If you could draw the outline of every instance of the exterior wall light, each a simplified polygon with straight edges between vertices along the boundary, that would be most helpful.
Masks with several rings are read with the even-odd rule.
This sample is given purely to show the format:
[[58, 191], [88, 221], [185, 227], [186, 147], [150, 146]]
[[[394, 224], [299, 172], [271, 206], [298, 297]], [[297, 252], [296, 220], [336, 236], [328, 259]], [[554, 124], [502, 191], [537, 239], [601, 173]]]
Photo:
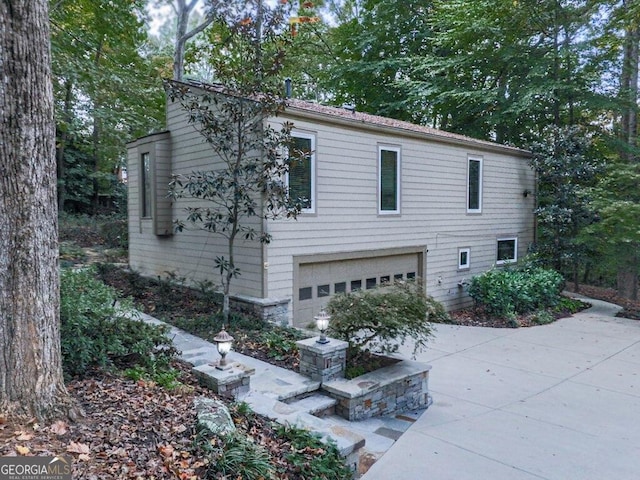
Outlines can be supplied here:
[[216, 368], [220, 370], [226, 370], [230, 368], [226, 361], [226, 356], [232, 348], [233, 337], [226, 332], [223, 325], [222, 329], [213, 339], [216, 344], [219, 355], [220, 354], [221, 358]]
[[316, 342], [320, 344], [325, 344], [329, 343], [329, 339], [327, 339], [325, 333], [328, 328], [331, 316], [326, 313], [323, 308], [318, 315], [314, 317], [315, 322], [317, 327], [320, 332], [320, 338]]

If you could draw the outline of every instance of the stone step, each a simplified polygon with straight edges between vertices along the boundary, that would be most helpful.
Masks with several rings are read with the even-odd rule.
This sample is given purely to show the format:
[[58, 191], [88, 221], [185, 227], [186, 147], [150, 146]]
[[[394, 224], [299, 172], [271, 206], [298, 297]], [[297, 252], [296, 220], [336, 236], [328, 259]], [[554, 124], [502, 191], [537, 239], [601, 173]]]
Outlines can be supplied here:
[[286, 403], [302, 411], [304, 411], [318, 417], [323, 418], [329, 415], [333, 415], [335, 412], [335, 405], [337, 404], [337, 400], [321, 393], [312, 393], [314, 394], [304, 396], [300, 398], [295, 398], [287, 400]]
[[324, 442], [331, 438], [336, 444], [340, 455], [346, 459], [347, 463], [355, 465], [358, 458], [358, 452], [365, 444], [365, 438], [342, 425], [319, 418], [298, 408], [294, 405], [285, 403], [252, 390], [243, 397], [239, 399], [245, 402], [257, 413], [265, 416], [283, 425], [289, 425], [309, 430], [319, 434]]

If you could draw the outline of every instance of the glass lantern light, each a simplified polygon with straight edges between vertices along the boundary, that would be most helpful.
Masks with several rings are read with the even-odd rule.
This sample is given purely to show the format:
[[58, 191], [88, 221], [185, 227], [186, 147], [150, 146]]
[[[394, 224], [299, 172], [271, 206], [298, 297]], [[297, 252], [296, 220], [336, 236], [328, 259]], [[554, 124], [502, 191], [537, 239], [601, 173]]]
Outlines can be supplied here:
[[213, 339], [216, 344], [219, 355], [220, 354], [221, 358], [216, 368], [220, 370], [225, 370], [230, 368], [230, 365], [227, 364], [226, 355], [230, 352], [233, 340], [233, 337], [226, 332], [223, 325], [222, 329]]
[[315, 322], [317, 327], [320, 332], [320, 338], [316, 342], [320, 344], [325, 344], [329, 343], [329, 339], [327, 339], [325, 333], [328, 328], [331, 317], [326, 313], [324, 309], [319, 312], [319, 314], [314, 317]]

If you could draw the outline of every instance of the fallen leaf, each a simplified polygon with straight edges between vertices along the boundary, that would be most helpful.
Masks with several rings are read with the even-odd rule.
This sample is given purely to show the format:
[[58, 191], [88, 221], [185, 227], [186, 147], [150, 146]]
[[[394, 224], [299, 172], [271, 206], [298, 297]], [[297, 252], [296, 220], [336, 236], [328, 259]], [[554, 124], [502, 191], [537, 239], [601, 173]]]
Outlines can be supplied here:
[[85, 454], [89, 454], [90, 450], [88, 446], [82, 443], [70, 442], [69, 446], [67, 447], [66, 451], [72, 453]]
[[68, 430], [68, 425], [63, 421], [59, 420], [52, 424], [50, 428], [51, 432], [56, 434], [57, 435], [64, 435]]
[[33, 438], [33, 434], [28, 434], [30, 433], [22, 432], [16, 439], [19, 441], [28, 441], [32, 439]]
[[170, 445], [166, 445], [162, 446], [159, 446], [158, 449], [162, 456], [166, 457], [170, 457], [172, 456], [174, 452], [174, 448]]
[[90, 460], [90, 456], [86, 454], [81, 454], [77, 457], [81, 460], [86, 461]]
[[17, 445], [15, 448], [16, 452], [20, 454], [21, 455], [27, 455], [30, 451], [29, 447]]

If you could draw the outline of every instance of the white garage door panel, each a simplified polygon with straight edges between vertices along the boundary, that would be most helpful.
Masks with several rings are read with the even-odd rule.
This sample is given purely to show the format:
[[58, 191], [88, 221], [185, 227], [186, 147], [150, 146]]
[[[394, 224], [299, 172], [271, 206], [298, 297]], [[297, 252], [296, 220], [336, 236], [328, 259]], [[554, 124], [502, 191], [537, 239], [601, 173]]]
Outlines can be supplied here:
[[294, 292], [294, 324], [304, 326], [309, 324], [321, 309], [325, 307], [331, 295], [342, 288], [347, 292], [357, 289], [358, 282], [362, 289], [376, 285], [388, 279], [401, 278], [405, 279], [419, 275], [419, 254], [415, 253], [406, 254], [325, 262], [300, 264], [297, 277], [298, 291]]

